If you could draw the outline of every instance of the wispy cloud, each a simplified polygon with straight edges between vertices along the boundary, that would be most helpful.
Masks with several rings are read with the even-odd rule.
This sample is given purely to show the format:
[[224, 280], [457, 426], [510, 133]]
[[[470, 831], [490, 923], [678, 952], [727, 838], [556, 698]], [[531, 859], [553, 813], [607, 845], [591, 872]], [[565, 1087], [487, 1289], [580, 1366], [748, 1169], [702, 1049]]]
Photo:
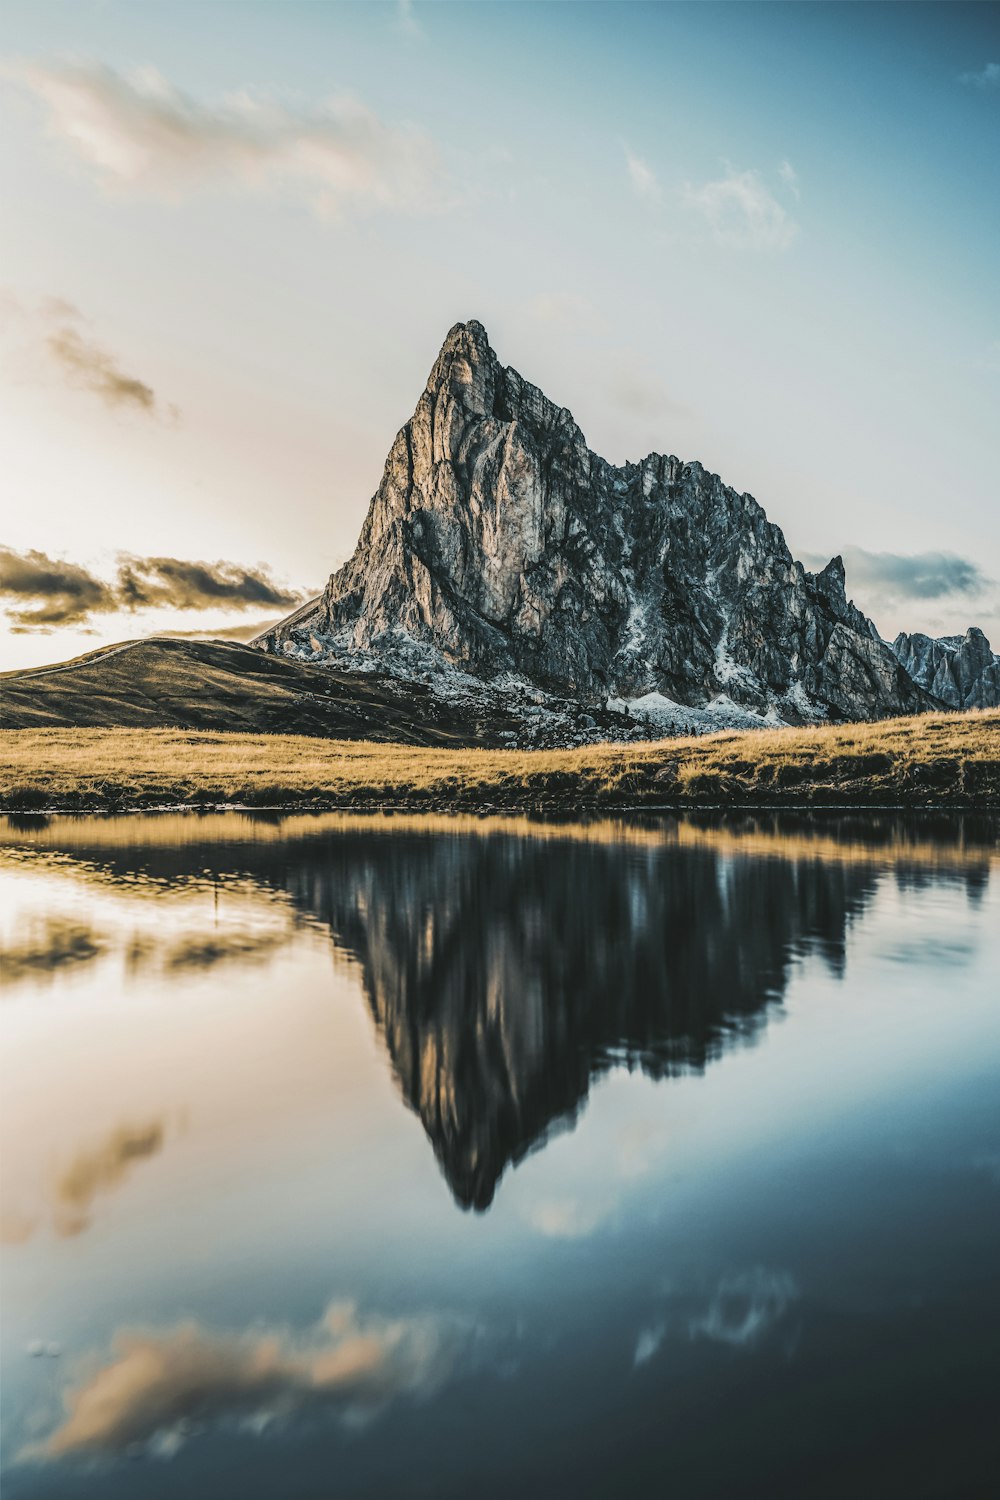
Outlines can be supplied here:
[[605, 389], [608, 401], [618, 410], [632, 417], [645, 420], [659, 418], [690, 418], [690, 409], [677, 401], [664, 383], [648, 363], [639, 356], [624, 354], [611, 364], [609, 375]]
[[656, 174], [646, 161], [632, 152], [629, 148], [625, 147], [626, 166], [628, 179], [633, 192], [639, 197], [648, 201], [658, 201], [661, 195], [661, 188]]
[[56, 1236], [64, 1239], [78, 1236], [91, 1225], [95, 1200], [118, 1189], [127, 1180], [135, 1166], [159, 1154], [165, 1142], [166, 1126], [162, 1119], [152, 1118], [118, 1124], [101, 1138], [88, 1143], [55, 1168], [44, 1192], [42, 1204], [31, 1212], [5, 1209], [0, 1230], [0, 1235], [7, 1244], [25, 1242], [49, 1220]]
[[157, 632], [161, 634], [169, 634], [172, 638], [208, 640], [233, 640], [239, 642], [251, 641], [280, 622], [282, 615], [271, 615], [248, 623], [232, 624], [222, 624], [191, 630], [173, 630]]
[[778, 174], [780, 179], [797, 200], [801, 197], [798, 173], [789, 161], [785, 158], [778, 167]]
[[222, 561], [212, 563], [164, 557], [120, 556], [116, 576], [111, 580], [102, 579], [83, 565], [52, 557], [34, 549], [22, 553], [0, 545], [0, 599], [14, 627], [22, 631], [86, 624], [94, 615], [159, 607], [181, 611], [220, 607], [236, 611], [266, 607], [286, 609], [300, 602], [304, 595], [278, 584], [264, 566], [250, 567]]
[[689, 1331], [692, 1339], [703, 1338], [737, 1348], [748, 1348], [758, 1343], [781, 1321], [800, 1295], [796, 1281], [788, 1272], [767, 1270], [756, 1266], [751, 1270], [726, 1276], [720, 1281], [705, 1313], [691, 1322]]
[[146, 1160], [160, 1152], [164, 1144], [165, 1128], [162, 1120], [155, 1119], [143, 1122], [123, 1124], [113, 1129], [104, 1139], [82, 1150], [58, 1171], [53, 1188], [55, 1212], [54, 1228], [61, 1237], [76, 1236], [89, 1226], [94, 1198], [120, 1187], [136, 1163]]
[[424, 34], [423, 28], [415, 13], [414, 0], [397, 0], [396, 9], [396, 23], [398, 28], [404, 35], [415, 38], [423, 38]]
[[245, 91], [213, 105], [191, 98], [149, 67], [126, 75], [96, 64], [69, 64], [56, 68], [22, 62], [15, 75], [46, 105], [48, 132], [67, 146], [107, 187], [176, 199], [206, 184], [229, 183], [245, 191], [289, 191], [305, 195], [318, 212], [329, 216], [374, 209], [418, 209], [434, 197], [439, 171], [436, 152], [428, 138], [413, 128], [388, 125], [355, 98], [334, 98], [316, 108], [294, 107]]
[[784, 251], [790, 248], [798, 233], [798, 225], [773, 195], [759, 172], [753, 169], [735, 173], [730, 167], [721, 179], [710, 181], [699, 187], [688, 184], [685, 190], [685, 199], [689, 207], [701, 215], [717, 243], [735, 248], [759, 251]]
[[568, 292], [546, 292], [534, 296], [528, 305], [530, 316], [539, 321], [569, 329], [598, 328], [601, 324], [601, 320], [594, 306], [587, 298]]
[[22, 303], [10, 293], [4, 293], [0, 303], [0, 314], [6, 335], [13, 333], [29, 350], [42, 351], [48, 366], [65, 384], [96, 395], [108, 408], [132, 410], [150, 416], [166, 416], [175, 421], [179, 414], [175, 406], [163, 407], [149, 383], [123, 368], [119, 358], [94, 335], [87, 320], [76, 306], [62, 298], [49, 296], [32, 307]]
[[637, 1337], [633, 1358], [633, 1367], [638, 1368], [647, 1363], [657, 1354], [663, 1342], [666, 1331], [666, 1326], [662, 1321], [641, 1329]]
[[588, 1238], [609, 1217], [610, 1205], [589, 1201], [585, 1202], [569, 1197], [543, 1200], [533, 1207], [529, 1214], [529, 1221], [535, 1229], [547, 1238], [562, 1239]]
[[980, 70], [967, 72], [960, 75], [959, 80], [963, 85], [984, 89], [1000, 89], [1000, 63], [994, 62], [988, 62]]
[[65, 373], [69, 381], [93, 392], [111, 407], [137, 407], [149, 413], [155, 411], [156, 401], [153, 389], [138, 378], [123, 371], [115, 357], [92, 340], [85, 337], [78, 327], [65, 324], [47, 337], [48, 348]]
[[288, 1418], [310, 1409], [357, 1416], [373, 1415], [398, 1398], [430, 1395], [450, 1374], [472, 1330], [457, 1320], [427, 1317], [390, 1320], [360, 1316], [353, 1304], [331, 1303], [318, 1324], [301, 1337], [285, 1327], [243, 1333], [213, 1330], [191, 1321], [166, 1329], [123, 1330], [114, 1339], [111, 1357], [64, 1394], [65, 1417], [46, 1440], [31, 1445], [21, 1457], [40, 1460], [73, 1455], [120, 1455], [136, 1445], [154, 1445], [160, 1456], [171, 1456], [190, 1433], [193, 1420], [200, 1426], [238, 1420], [248, 1433], [261, 1432], [270, 1420]]

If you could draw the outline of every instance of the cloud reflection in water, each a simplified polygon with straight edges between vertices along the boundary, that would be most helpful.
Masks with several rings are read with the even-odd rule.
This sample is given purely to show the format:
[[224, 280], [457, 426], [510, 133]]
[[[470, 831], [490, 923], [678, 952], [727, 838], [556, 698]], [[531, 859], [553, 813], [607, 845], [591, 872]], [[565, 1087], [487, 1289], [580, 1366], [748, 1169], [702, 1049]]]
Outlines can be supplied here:
[[331, 1302], [316, 1326], [301, 1336], [284, 1327], [262, 1331], [238, 1332], [214, 1330], [191, 1320], [170, 1328], [120, 1330], [113, 1339], [110, 1357], [99, 1362], [64, 1393], [65, 1417], [48, 1437], [23, 1455], [36, 1460], [88, 1455], [112, 1456], [151, 1443], [159, 1456], [167, 1456], [198, 1428], [236, 1419], [251, 1433], [310, 1410], [332, 1412], [352, 1421], [370, 1418], [400, 1396], [429, 1396], [448, 1378], [476, 1332], [470, 1323], [452, 1318], [427, 1316], [391, 1319], [361, 1315], [352, 1303]]

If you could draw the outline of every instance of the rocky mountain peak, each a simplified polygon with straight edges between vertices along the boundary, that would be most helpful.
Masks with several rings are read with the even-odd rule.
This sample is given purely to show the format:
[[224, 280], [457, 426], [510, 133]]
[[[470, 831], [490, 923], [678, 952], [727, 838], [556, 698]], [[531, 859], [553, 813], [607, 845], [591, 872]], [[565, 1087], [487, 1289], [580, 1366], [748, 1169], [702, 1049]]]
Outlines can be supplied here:
[[450, 329], [412, 416], [396, 436], [352, 559], [331, 578], [319, 601], [260, 638], [265, 649], [342, 662], [354, 652], [372, 655], [395, 671], [429, 674], [456, 668], [486, 681], [512, 679], [592, 705], [636, 700], [697, 709], [722, 706], [777, 722], [813, 716], [863, 717], [917, 710], [929, 701], [846, 595], [843, 559], [835, 558], [815, 577], [793, 558], [782, 535], [753, 497], [732, 489], [698, 463], [654, 452], [639, 462], [614, 466], [591, 450], [571, 414], [497, 359], [482, 324], [472, 320]]
[[900, 632], [893, 644], [893, 650], [900, 662], [915, 681], [943, 704], [958, 709], [982, 708], [1000, 705], [1000, 656], [994, 655], [989, 641], [981, 629], [973, 626], [962, 636], [934, 638], [921, 633]]

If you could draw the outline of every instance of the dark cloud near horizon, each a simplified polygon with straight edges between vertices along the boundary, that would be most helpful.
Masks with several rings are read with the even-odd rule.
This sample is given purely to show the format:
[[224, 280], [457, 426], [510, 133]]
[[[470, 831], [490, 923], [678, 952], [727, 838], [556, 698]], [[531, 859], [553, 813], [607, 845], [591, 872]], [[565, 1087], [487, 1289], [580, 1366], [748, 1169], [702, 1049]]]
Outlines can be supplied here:
[[223, 562], [213, 564], [166, 557], [139, 558], [128, 556], [121, 560], [118, 577], [118, 591], [123, 607], [131, 609], [156, 606], [164, 606], [184, 610], [222, 605], [239, 609], [254, 607], [289, 607], [299, 602], [302, 596], [276, 584], [264, 568], [251, 569]]
[[[932, 550], [911, 554], [869, 551], [860, 547], [848, 546], [843, 549], [842, 556], [845, 567], [848, 594], [859, 591], [877, 595], [880, 599], [897, 601], [941, 599], [951, 595], [974, 595], [991, 584], [992, 580], [971, 560], [949, 552]], [[807, 558], [808, 566], [822, 567], [827, 559]]]
[[899, 598], [920, 599], [934, 599], [950, 594], [973, 594], [989, 584], [990, 580], [974, 562], [951, 553], [933, 550], [907, 555], [888, 552], [872, 552], [856, 547], [848, 547], [843, 555], [848, 578], [856, 584], [875, 588]]
[[94, 614], [111, 612], [118, 607], [114, 587], [80, 565], [52, 558], [40, 551], [29, 550], [21, 554], [0, 545], [0, 598], [14, 602], [5, 606], [8, 616], [16, 625], [24, 629], [83, 624]]
[[264, 567], [251, 568], [227, 562], [188, 561], [174, 558], [121, 555], [115, 579], [104, 580], [77, 563], [54, 559], [36, 549], [21, 553], [0, 545], [0, 599], [15, 629], [22, 631], [86, 624], [94, 615], [151, 608], [165, 608], [183, 611], [217, 607], [237, 611], [266, 607], [288, 609], [301, 601], [305, 594], [279, 585]]
[[251, 641], [280, 622], [282, 615], [270, 615], [254, 621], [232, 625], [222, 625], [191, 630], [173, 630], [157, 632], [161, 635], [168, 634], [173, 638], [186, 639], [211, 640], [217, 639], [241, 642]]

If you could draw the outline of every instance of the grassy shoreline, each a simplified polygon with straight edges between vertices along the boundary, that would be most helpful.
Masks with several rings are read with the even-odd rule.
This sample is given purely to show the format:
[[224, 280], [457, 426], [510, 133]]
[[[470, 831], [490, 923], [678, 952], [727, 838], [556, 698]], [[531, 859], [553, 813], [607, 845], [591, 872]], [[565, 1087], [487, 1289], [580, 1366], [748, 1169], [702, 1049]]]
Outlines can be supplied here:
[[149, 729], [33, 729], [0, 731], [0, 811], [114, 811], [235, 806], [292, 810], [394, 809], [403, 810], [581, 810], [618, 808], [957, 808], [1000, 811], [1000, 710], [888, 720], [879, 723], [742, 732], [641, 744], [601, 744], [574, 749], [537, 751], [440, 748], [292, 736]]

